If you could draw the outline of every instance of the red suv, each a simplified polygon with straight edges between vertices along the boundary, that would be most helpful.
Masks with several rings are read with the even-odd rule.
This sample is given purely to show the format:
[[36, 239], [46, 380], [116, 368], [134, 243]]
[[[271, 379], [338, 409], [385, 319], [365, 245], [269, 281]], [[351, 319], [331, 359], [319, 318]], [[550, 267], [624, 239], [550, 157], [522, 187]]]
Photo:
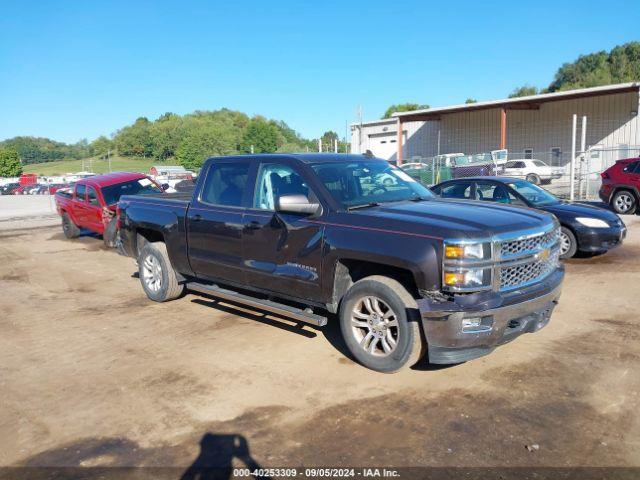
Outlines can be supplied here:
[[602, 185], [599, 192], [599, 195], [602, 201], [610, 205], [617, 214], [634, 214], [640, 201], [640, 158], [631, 158], [618, 161], [612, 166], [606, 170], [601, 174], [602, 180]]

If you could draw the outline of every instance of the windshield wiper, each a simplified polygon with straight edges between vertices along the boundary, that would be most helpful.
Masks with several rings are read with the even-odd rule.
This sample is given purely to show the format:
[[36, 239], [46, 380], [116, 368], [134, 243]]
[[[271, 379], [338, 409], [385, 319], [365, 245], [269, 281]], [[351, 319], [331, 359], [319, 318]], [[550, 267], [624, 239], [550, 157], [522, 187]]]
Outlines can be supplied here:
[[412, 197], [410, 200], [414, 202], [426, 201], [431, 200], [429, 199], [431, 198], [422, 196], [418, 196], [416, 197]]
[[377, 202], [369, 202], [369, 203], [357, 205], [349, 206], [347, 209], [347, 211], [351, 211], [352, 210], [366, 208], [379, 206], [380, 204]]

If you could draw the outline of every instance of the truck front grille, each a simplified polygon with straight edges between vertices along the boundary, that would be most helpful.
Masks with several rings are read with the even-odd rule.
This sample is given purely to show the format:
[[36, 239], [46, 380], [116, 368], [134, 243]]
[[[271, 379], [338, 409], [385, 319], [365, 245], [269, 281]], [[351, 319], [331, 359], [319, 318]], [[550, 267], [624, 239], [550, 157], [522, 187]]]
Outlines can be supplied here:
[[500, 290], [506, 290], [516, 288], [542, 279], [548, 275], [557, 267], [559, 256], [559, 249], [557, 248], [548, 254], [547, 259], [535, 259], [529, 262], [500, 268]]
[[501, 242], [501, 259], [509, 258], [526, 253], [536, 252], [553, 246], [558, 241], [559, 235], [559, 229], [555, 229], [544, 234], [523, 239], [519, 239]]
[[559, 227], [547, 232], [529, 235], [523, 238], [505, 239], [498, 243], [497, 249], [500, 253], [500, 259], [497, 265], [495, 278], [497, 277], [498, 288], [502, 291], [515, 289], [542, 280], [554, 271], [558, 264], [560, 252], [559, 244], [560, 232]]

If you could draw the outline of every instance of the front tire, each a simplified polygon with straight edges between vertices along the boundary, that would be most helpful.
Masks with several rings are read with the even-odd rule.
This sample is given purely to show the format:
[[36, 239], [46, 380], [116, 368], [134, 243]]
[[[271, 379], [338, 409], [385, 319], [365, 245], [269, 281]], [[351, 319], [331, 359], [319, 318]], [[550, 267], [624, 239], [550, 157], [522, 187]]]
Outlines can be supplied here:
[[64, 235], [69, 239], [77, 238], [80, 234], [80, 229], [73, 221], [66, 212], [62, 214], [62, 226]]
[[370, 276], [356, 282], [347, 292], [342, 300], [339, 313], [341, 331], [347, 347], [357, 361], [366, 367], [379, 372], [388, 373], [396, 372], [405, 366], [412, 366], [422, 357], [425, 344], [422, 340], [417, 306], [414, 299], [398, 281], [382, 276]]
[[572, 258], [576, 254], [577, 250], [577, 241], [575, 236], [571, 230], [563, 226], [561, 227], [560, 242], [560, 258], [565, 259]]
[[162, 242], [151, 242], [145, 244], [141, 250], [138, 257], [139, 277], [142, 287], [149, 299], [158, 302], [163, 302], [175, 299], [179, 297], [183, 294], [185, 287], [179, 283], [176, 273], [171, 264], [167, 252], [166, 245]]
[[634, 194], [627, 190], [619, 190], [613, 195], [611, 202], [611, 206], [616, 213], [621, 214], [635, 214], [637, 207], [637, 200]]

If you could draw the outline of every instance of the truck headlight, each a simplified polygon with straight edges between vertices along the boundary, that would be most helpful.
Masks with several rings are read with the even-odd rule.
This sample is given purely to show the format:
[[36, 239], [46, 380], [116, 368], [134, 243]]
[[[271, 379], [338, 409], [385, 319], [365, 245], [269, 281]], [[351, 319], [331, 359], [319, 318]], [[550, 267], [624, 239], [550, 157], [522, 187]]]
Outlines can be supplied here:
[[451, 268], [445, 267], [443, 279], [444, 283], [444, 287], [450, 290], [464, 291], [467, 290], [480, 290], [491, 287], [491, 268]]
[[446, 259], [455, 260], [462, 260], [466, 259], [473, 260], [481, 260], [489, 258], [491, 254], [490, 245], [485, 243], [474, 243], [472, 244], [445, 244], [444, 253]]

